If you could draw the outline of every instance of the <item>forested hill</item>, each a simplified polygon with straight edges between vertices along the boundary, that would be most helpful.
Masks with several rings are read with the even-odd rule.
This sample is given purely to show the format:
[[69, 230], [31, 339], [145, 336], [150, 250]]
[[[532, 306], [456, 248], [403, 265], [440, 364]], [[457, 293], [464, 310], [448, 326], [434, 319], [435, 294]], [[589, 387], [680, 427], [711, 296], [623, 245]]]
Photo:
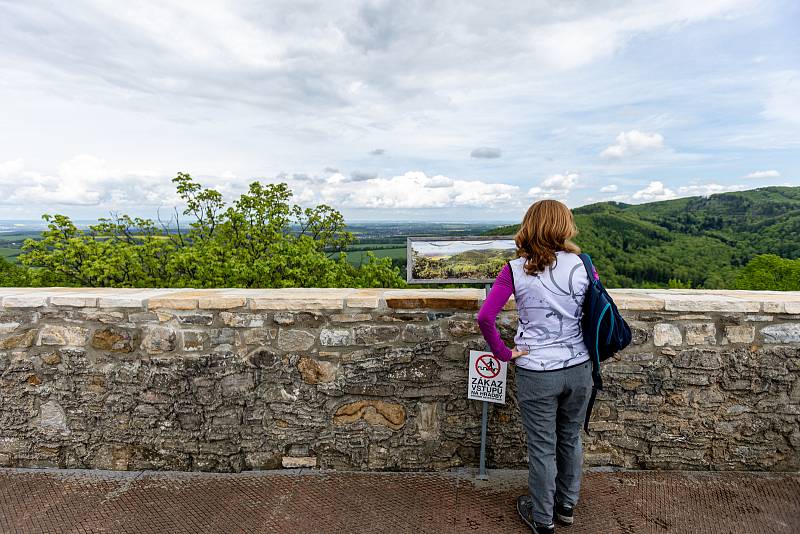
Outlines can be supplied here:
[[[576, 242], [583, 250], [591, 255], [606, 285], [610, 287], [666, 287], [670, 280], [691, 283], [692, 287], [720, 288], [733, 286], [737, 270], [758, 254], [773, 254], [790, 259], [800, 258], [800, 187], [767, 187], [748, 191], [717, 194], [706, 197], [693, 197], [635, 205], [613, 202], [596, 203], [575, 209], [574, 213], [579, 232]], [[516, 232], [518, 225], [492, 229], [485, 235], [508, 235]]]

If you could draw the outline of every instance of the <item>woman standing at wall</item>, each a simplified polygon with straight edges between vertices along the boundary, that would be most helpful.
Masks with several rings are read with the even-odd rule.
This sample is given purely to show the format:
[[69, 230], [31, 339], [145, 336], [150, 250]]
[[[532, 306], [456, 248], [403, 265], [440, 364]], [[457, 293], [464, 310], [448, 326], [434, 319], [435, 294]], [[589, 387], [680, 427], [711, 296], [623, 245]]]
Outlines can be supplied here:
[[[554, 519], [565, 524], [573, 523], [573, 508], [578, 501], [583, 463], [581, 429], [592, 388], [591, 363], [581, 330], [582, 304], [589, 282], [585, 267], [578, 255], [581, 251], [571, 240], [577, 233], [571, 210], [556, 200], [541, 200], [530, 206], [515, 237], [518, 257], [503, 267], [478, 314], [479, 326], [493, 354], [503, 361], [512, 361], [516, 367], [517, 398], [527, 438], [529, 465], [528, 494], [517, 498], [517, 508], [521, 518], [537, 533], [554, 533]], [[519, 321], [513, 350], [505, 346], [495, 326], [497, 315], [513, 293], [515, 298]]]

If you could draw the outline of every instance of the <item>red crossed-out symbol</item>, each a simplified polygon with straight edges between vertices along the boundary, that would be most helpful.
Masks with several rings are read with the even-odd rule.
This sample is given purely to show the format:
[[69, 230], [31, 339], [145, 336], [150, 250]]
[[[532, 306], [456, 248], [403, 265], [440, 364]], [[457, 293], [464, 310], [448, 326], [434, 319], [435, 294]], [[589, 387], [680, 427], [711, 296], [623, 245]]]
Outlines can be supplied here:
[[489, 379], [495, 377], [500, 373], [501, 365], [499, 360], [492, 355], [484, 354], [479, 357], [476, 361], [475, 366], [477, 372], [481, 377]]

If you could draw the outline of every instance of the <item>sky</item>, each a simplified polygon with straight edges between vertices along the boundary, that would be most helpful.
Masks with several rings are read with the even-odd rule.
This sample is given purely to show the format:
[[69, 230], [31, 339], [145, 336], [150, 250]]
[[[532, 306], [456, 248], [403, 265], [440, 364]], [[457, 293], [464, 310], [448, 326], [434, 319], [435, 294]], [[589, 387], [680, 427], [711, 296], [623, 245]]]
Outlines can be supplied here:
[[106, 216], [113, 212], [153, 218], [180, 205], [171, 180], [180, 170], [233, 201], [252, 181], [288, 183], [299, 205], [332, 205], [351, 221], [518, 221], [534, 200], [555, 197], [572, 207], [607, 200], [635, 203], [776, 185], [800, 185], [800, 3], [789, 0], [629, 0], [533, 0], [500, 2], [432, 1], [155, 1], [149, 2], [0, 0], [0, 219], [39, 219], [43, 213], [61, 213], [80, 220]]

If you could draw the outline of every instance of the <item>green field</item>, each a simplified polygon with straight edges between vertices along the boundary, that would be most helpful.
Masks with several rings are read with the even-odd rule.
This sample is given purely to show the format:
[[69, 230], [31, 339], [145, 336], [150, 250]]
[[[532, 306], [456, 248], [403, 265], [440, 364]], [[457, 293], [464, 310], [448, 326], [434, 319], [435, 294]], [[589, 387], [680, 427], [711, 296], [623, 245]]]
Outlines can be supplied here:
[[19, 248], [14, 247], [0, 246], [0, 256], [12, 262], [17, 262], [17, 259], [20, 252]]
[[405, 266], [406, 260], [406, 245], [399, 246], [396, 244], [366, 244], [364, 245], [356, 245], [349, 247], [346, 253], [348, 262], [353, 265], [358, 265], [367, 261], [366, 251], [372, 251], [376, 257], [380, 258], [387, 257], [392, 258], [393, 264]]

